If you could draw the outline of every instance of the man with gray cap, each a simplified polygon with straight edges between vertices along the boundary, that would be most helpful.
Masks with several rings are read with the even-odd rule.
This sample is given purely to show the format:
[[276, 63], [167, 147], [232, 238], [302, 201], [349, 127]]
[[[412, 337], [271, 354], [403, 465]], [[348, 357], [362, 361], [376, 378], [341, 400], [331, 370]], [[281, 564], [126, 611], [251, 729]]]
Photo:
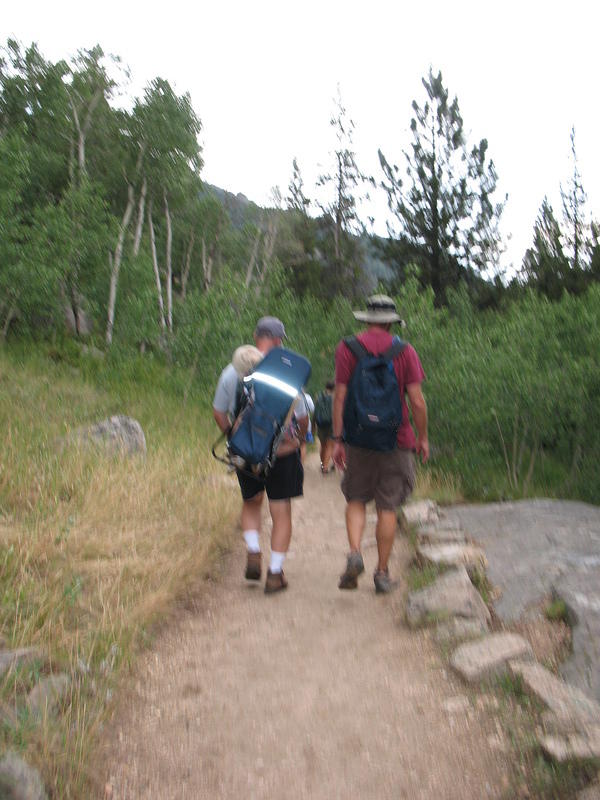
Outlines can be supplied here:
[[[267, 477], [253, 476], [237, 469], [237, 475], [242, 495], [242, 528], [247, 550], [245, 577], [249, 580], [260, 580], [262, 561], [259, 537], [260, 533], [263, 498], [266, 490], [272, 521], [271, 548], [270, 564], [265, 585], [265, 593], [270, 594], [287, 588], [287, 582], [282, 567], [290, 543], [292, 531], [291, 498], [303, 495], [303, 469], [300, 457], [300, 444], [306, 437], [308, 426], [308, 415], [304, 403], [300, 402], [294, 412], [295, 424], [286, 431], [283, 439], [277, 450], [276, 459]], [[229, 364], [222, 372], [218, 382], [213, 403], [213, 416], [222, 432], [229, 433], [236, 414], [236, 399], [239, 376], [233, 364]], [[265, 356], [273, 347], [281, 346], [285, 331], [283, 323], [277, 317], [267, 316], [258, 320], [254, 333], [254, 340], [257, 349]]]
[[[354, 311], [355, 318], [367, 324], [366, 330], [339, 343], [335, 355], [335, 389], [333, 407], [333, 460], [337, 468], [343, 471], [342, 490], [346, 499], [346, 525], [350, 549], [345, 570], [339, 581], [339, 589], [355, 589], [364, 566], [360, 549], [366, 518], [366, 503], [375, 500], [377, 515], [376, 538], [378, 554], [378, 563], [374, 575], [376, 593], [388, 593], [395, 587], [389, 577], [388, 564], [396, 532], [396, 509], [408, 498], [415, 485], [415, 453], [420, 454], [424, 463], [429, 457], [426, 404], [420, 387], [425, 375], [418, 356], [413, 347], [390, 334], [392, 323], [403, 323], [392, 299], [384, 295], [374, 295], [368, 299], [366, 311]], [[367, 370], [367, 362], [379, 371], [380, 384], [388, 387], [386, 408], [368, 408], [369, 397], [356, 398], [369, 384], [363, 375]], [[379, 414], [383, 418], [393, 405], [397, 410], [394, 420], [385, 430], [379, 427]], [[356, 425], [359, 413], [367, 413], [366, 425]], [[409, 419], [407, 398], [417, 432], [416, 438]]]

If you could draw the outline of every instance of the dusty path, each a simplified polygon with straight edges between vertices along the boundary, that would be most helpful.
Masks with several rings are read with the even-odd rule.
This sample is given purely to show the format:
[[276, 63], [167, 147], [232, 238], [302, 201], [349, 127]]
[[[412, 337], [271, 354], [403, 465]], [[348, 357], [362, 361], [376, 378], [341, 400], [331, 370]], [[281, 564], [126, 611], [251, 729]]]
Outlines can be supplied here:
[[[187, 614], [162, 636], [142, 662], [137, 687], [123, 702], [111, 730], [113, 739], [102, 780], [109, 783], [113, 800], [188, 798], [400, 798], [442, 800], [499, 797], [506, 791], [507, 755], [488, 744], [495, 738], [495, 721], [479, 703], [466, 703], [466, 688], [445, 669], [443, 659], [426, 632], [411, 632], [402, 624], [403, 587], [389, 597], [375, 596], [371, 574], [376, 558], [374, 546], [365, 548], [366, 571], [356, 592], [341, 592], [336, 588], [346, 549], [342, 499], [336, 476], [321, 477], [314, 455], [306, 465], [305, 498], [294, 503], [294, 538], [285, 569], [290, 584], [287, 592], [265, 597], [261, 586], [243, 581], [244, 552], [241, 545], [200, 611]], [[407, 558], [407, 546], [399, 539], [390, 570], [401, 577]], [[366, 540], [372, 539], [374, 522], [370, 519]]]

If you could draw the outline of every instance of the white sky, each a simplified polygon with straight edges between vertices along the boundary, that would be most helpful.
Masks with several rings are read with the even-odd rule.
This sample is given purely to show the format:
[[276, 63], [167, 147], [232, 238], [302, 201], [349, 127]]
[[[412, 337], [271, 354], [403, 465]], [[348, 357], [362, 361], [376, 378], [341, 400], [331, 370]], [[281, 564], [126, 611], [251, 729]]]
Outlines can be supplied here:
[[[548, 196], [560, 215], [559, 185], [571, 176], [569, 131], [574, 124], [580, 172], [588, 195], [588, 211], [600, 218], [600, 149], [598, 145], [598, 71], [597, 44], [600, 7], [595, 0], [506, 0], [502, 4], [485, 0], [424, 0], [420, 3], [341, 0], [302, 1], [240, 0], [197, 3], [112, 0], [91, 4], [66, 0], [13, 2], [1, 12], [0, 40], [13, 36], [26, 45], [35, 40], [46, 57], [55, 60], [98, 43], [108, 52], [119, 55], [132, 71], [132, 92], [140, 94], [145, 84], [157, 75], [170, 81], [177, 93], [188, 92], [203, 124], [204, 179], [262, 204], [268, 202], [272, 186], [279, 185], [285, 195], [294, 156], [298, 158], [308, 196], [314, 196], [315, 177], [326, 167], [332, 144], [328, 125], [338, 82], [344, 103], [356, 126], [354, 139], [359, 168], [380, 178], [376, 149], [381, 148], [388, 159], [402, 164], [402, 152], [410, 143], [411, 100], [424, 98], [421, 80], [430, 67], [441, 69], [446, 87], [458, 100], [471, 145], [485, 136], [500, 178], [499, 193], [510, 195], [503, 219], [503, 234], [512, 236], [504, 264], [519, 266], [544, 195]], [[376, 230], [384, 234], [386, 206], [383, 196], [376, 208]]]

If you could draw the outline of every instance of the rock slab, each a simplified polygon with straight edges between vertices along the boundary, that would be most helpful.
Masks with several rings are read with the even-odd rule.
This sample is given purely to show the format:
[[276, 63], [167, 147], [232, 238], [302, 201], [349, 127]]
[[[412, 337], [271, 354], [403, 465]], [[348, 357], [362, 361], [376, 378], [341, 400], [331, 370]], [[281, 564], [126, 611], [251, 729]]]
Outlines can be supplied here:
[[521, 678], [525, 689], [543, 703], [559, 720], [564, 730], [583, 733], [591, 726], [600, 726], [600, 705], [577, 688], [569, 685], [554, 675], [538, 663], [513, 661], [509, 665], [510, 673]]
[[441, 544], [454, 543], [465, 544], [467, 540], [464, 531], [457, 527], [438, 527], [437, 525], [429, 524], [417, 529], [417, 535], [419, 542], [431, 544]]
[[533, 652], [531, 646], [523, 637], [510, 633], [497, 633], [486, 636], [482, 639], [459, 646], [452, 656], [450, 662], [452, 667], [464, 680], [471, 683], [502, 675], [508, 670], [508, 664], [511, 660], [522, 659], [533, 659]]
[[408, 624], [414, 627], [425, 623], [434, 618], [461, 617], [478, 620], [487, 625], [490, 620], [490, 612], [470, 580], [465, 568], [462, 566], [454, 570], [451, 570], [438, 578], [432, 585], [409, 594], [407, 603], [406, 616]]
[[[600, 567], [592, 568], [580, 567], [567, 572], [553, 581], [551, 589], [554, 596], [563, 600], [567, 607], [572, 628], [572, 639], [573, 653], [561, 667], [561, 674], [568, 683], [575, 684], [587, 693], [592, 694], [600, 701]], [[598, 559], [600, 563], [600, 541], [598, 547]]]
[[433, 500], [420, 500], [408, 503], [402, 507], [401, 514], [406, 526], [423, 525], [435, 522], [439, 517], [438, 505]]
[[545, 754], [557, 762], [562, 763], [569, 761], [577, 761], [600, 758], [600, 730], [599, 730], [590, 735], [582, 735], [576, 734], [564, 736], [552, 735], [548, 735], [541, 737], [539, 741], [542, 749]]
[[440, 566], [455, 566], [464, 565], [468, 572], [485, 572], [487, 564], [485, 554], [481, 548], [473, 545], [454, 543], [444, 543], [442, 544], [419, 544], [416, 549], [418, 558], [424, 563]]
[[470, 619], [458, 617], [453, 618], [437, 625], [434, 636], [435, 641], [441, 644], [463, 641], [468, 639], [479, 638], [488, 631], [487, 623], [480, 619]]
[[573, 653], [561, 667], [561, 675], [567, 682], [600, 699], [600, 507], [574, 501], [539, 499], [480, 505], [455, 506], [446, 511], [448, 521], [462, 526], [485, 550], [488, 563], [487, 577], [501, 593], [494, 605], [495, 612], [503, 620], [509, 622], [520, 618], [551, 592], [563, 598], [577, 619], [573, 632]]
[[8, 751], [0, 762], [0, 797], [4, 800], [46, 800], [47, 796], [39, 773], [25, 762], [14, 752]]

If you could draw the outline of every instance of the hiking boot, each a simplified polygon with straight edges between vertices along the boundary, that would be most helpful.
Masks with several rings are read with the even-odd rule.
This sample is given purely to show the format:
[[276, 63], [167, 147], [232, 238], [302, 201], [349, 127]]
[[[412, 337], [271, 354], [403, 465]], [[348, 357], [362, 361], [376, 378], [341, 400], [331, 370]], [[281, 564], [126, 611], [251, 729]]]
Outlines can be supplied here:
[[376, 593], [386, 594], [391, 592], [396, 589], [398, 584], [397, 581], [391, 581], [388, 570], [385, 570], [376, 570], [374, 573], [374, 581]]
[[267, 594], [274, 593], [286, 589], [288, 585], [288, 583], [283, 572], [276, 573], [272, 573], [269, 568], [267, 575], [264, 591]]
[[247, 552], [247, 562], [245, 574], [245, 578], [248, 580], [260, 580], [261, 574], [261, 552]]
[[346, 570], [340, 577], [338, 585], [338, 589], [356, 589], [358, 585], [358, 577], [364, 570], [364, 565], [361, 553], [356, 551], [349, 552], [347, 559]]

